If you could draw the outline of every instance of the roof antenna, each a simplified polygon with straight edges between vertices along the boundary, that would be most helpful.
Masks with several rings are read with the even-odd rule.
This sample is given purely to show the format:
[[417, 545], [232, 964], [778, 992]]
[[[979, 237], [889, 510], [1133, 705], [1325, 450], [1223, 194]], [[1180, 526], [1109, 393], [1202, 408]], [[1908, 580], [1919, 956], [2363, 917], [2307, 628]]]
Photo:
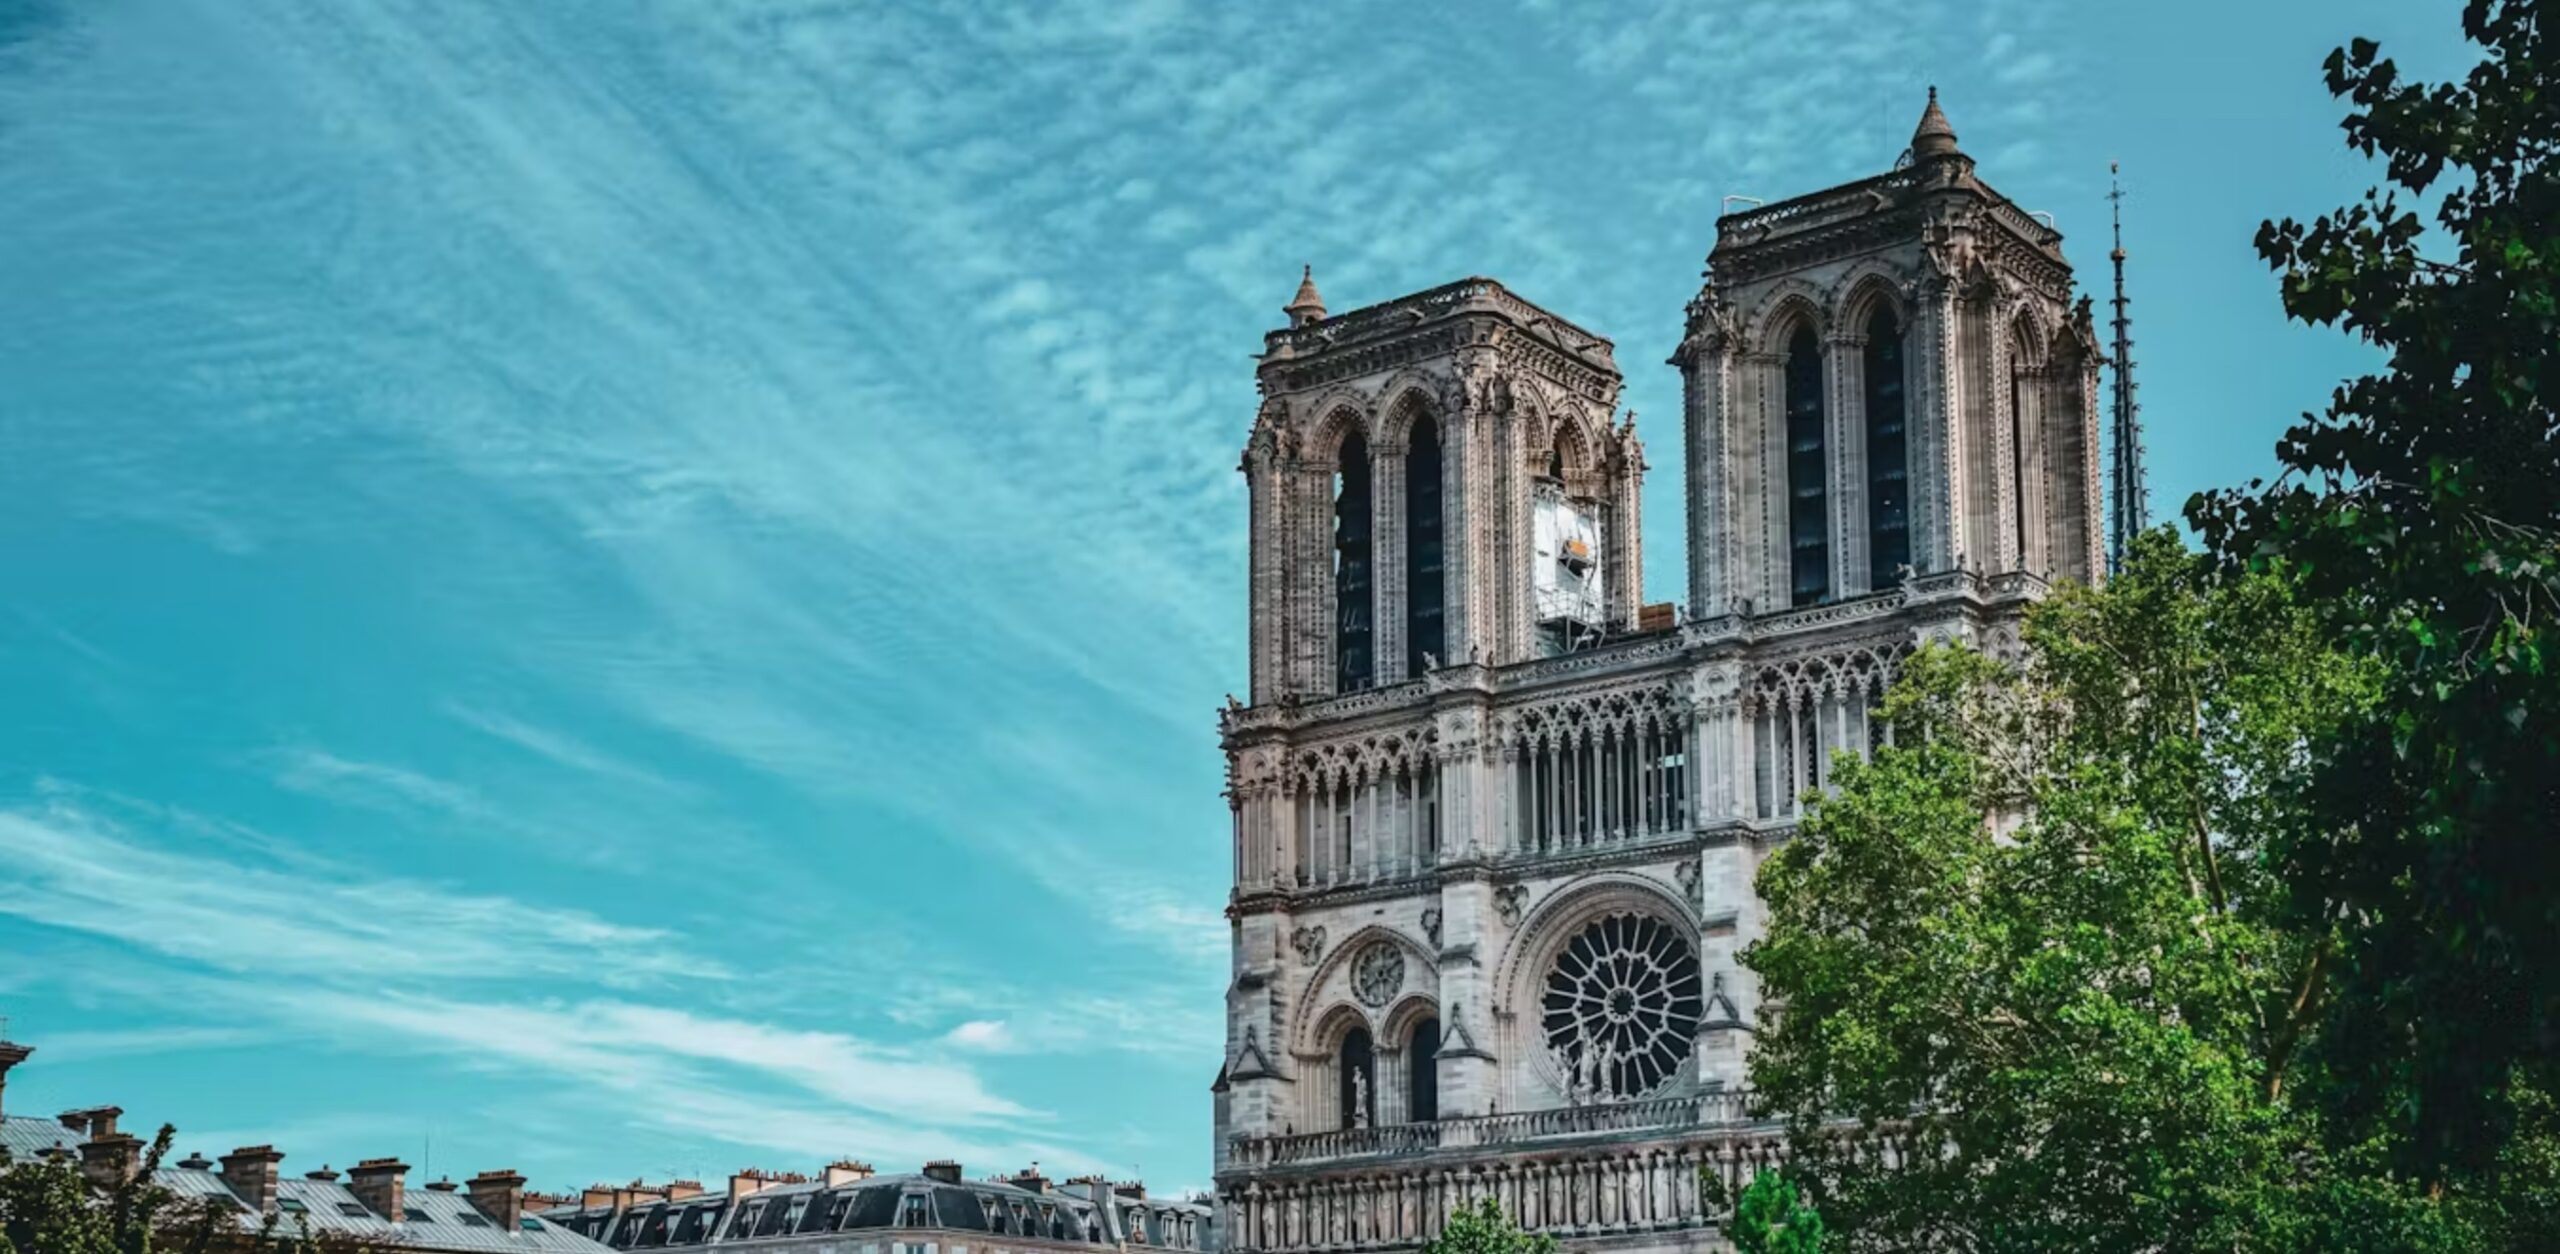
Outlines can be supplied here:
[[2131, 352], [2129, 301], [2125, 293], [2125, 263], [2127, 255], [2121, 239], [2121, 203], [2124, 195], [2118, 178], [2119, 164], [2111, 161], [2111, 223], [2115, 242], [2110, 255], [2114, 278], [2112, 367], [2114, 372], [2113, 427], [2110, 443], [2110, 471], [2113, 482], [2108, 561], [2110, 573], [2121, 571], [2133, 538], [2149, 524], [2139, 409]]

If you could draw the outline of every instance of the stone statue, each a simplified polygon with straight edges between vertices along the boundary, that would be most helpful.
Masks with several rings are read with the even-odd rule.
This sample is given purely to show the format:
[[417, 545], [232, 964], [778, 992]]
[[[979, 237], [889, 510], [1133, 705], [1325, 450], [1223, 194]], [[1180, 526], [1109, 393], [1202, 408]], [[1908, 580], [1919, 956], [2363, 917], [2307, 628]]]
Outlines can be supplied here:
[[1352, 1127], [1366, 1129], [1370, 1123], [1368, 1111], [1370, 1102], [1368, 1082], [1365, 1071], [1353, 1072], [1353, 1094]]

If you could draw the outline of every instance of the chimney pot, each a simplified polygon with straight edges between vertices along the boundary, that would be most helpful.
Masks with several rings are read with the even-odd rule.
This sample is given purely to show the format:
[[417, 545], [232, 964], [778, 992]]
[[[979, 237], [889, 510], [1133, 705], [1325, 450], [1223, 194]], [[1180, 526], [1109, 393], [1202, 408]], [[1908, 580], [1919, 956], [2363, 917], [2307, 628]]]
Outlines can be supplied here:
[[269, 1144], [240, 1148], [221, 1158], [221, 1176], [237, 1198], [257, 1215], [275, 1214], [278, 1197], [278, 1165], [284, 1156]]
[[311, 1171], [304, 1174], [307, 1180], [333, 1183], [340, 1179], [340, 1173], [324, 1165], [322, 1168]]
[[203, 1170], [212, 1166], [211, 1161], [207, 1159], [199, 1152], [194, 1152], [176, 1164], [180, 1169], [197, 1170]]
[[450, 1193], [458, 1191], [459, 1187], [448, 1178], [441, 1178], [436, 1181], [430, 1182], [425, 1186], [428, 1190], [443, 1193]]
[[518, 1232], [523, 1214], [523, 1192], [526, 1178], [510, 1168], [482, 1172], [471, 1178], [467, 1186], [469, 1203], [506, 1233]]

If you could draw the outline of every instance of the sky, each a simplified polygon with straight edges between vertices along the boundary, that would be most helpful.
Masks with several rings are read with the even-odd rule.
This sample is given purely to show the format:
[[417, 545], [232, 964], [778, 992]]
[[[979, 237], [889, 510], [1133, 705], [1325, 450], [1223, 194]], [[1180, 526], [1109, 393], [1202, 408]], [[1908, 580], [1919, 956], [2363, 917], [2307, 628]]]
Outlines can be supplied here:
[[2422, 75], [2467, 65], [2450, 0], [2085, 5], [1989, 0], [1273, 6], [1089, 0], [1015, 7], [787, 0], [0, 0], [0, 1015], [37, 1053], [6, 1085], [13, 1113], [112, 1103], [206, 1154], [272, 1141], [292, 1172], [396, 1153], [432, 1177], [512, 1165], [543, 1188], [863, 1160], [1142, 1175], [1159, 1191], [1207, 1185], [1231, 874], [1214, 709], [1245, 684], [1243, 439], [1255, 409], [1252, 358], [1308, 263], [1336, 312], [1479, 273], [1612, 338], [1654, 463], [1645, 491], [1651, 598], [1683, 587], [1677, 377], [1667, 365], [1724, 196], [1788, 197], [1889, 168], [1933, 85], [1984, 179], [2059, 223], [2084, 285], [2105, 299], [2108, 162], [2120, 160], [2155, 513], [2271, 469], [2274, 436], [2369, 357], [2337, 334], [2286, 325], [2249, 242], [2259, 220], [2348, 202], [2378, 173], [2340, 146], [2319, 60], [2360, 33]]

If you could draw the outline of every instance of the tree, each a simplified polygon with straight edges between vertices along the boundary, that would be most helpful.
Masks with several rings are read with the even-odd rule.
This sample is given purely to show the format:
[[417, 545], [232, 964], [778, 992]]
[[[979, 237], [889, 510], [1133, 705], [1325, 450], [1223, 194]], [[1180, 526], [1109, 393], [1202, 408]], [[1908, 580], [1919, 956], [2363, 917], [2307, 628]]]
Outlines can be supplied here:
[[1741, 1254], [1819, 1254], [1825, 1242], [1821, 1217], [1811, 1205], [1800, 1199], [1796, 1186], [1777, 1171], [1763, 1170], [1744, 1191], [1736, 1206], [1734, 1219], [1726, 1233]]
[[[2551, 626], [2560, 609], [2560, 196], [2560, 5], [2546, 0], [2469, 0], [2462, 28], [2486, 55], [2459, 83], [2408, 82], [2370, 40], [2355, 40], [2326, 61], [2327, 89], [2353, 104], [2341, 127], [2352, 150], [2384, 160], [2385, 185], [2306, 226], [2291, 219], [2262, 225], [2256, 248], [2277, 273], [2290, 317], [2346, 330], [2384, 351], [2384, 368], [2348, 382], [2283, 437], [2278, 480], [2193, 498], [2187, 516], [2230, 569], [2287, 572], [2334, 638], [2389, 676], [2366, 715], [2308, 742], [2320, 818], [2268, 846], [2298, 927], [2335, 927], [2325, 993], [2355, 1030], [2330, 1034], [2319, 1062], [2336, 1081], [2324, 1088], [2339, 1143], [2377, 1138], [2389, 1164], [2434, 1186], [2496, 1189], [2543, 1095], [2560, 1085], [2560, 798], [2560, 664]], [[2433, 233], [2405, 203], [2435, 203]]]
[[[2029, 613], [2027, 660], [2017, 668], [1947, 645], [1914, 655], [1882, 709], [1892, 740], [1865, 762], [1839, 761], [1834, 793], [1816, 798], [1796, 838], [1771, 856], [1759, 878], [1769, 930], [1743, 957], [1774, 1007], [1750, 1062], [1759, 1101], [1789, 1121], [1797, 1167], [1845, 1248], [2033, 1250], [2477, 1248], [2471, 1197], [2428, 1198], [2354, 1156], [2325, 1147], [2295, 1088], [2308, 1046], [2318, 1043], [2337, 927], [2296, 913], [2264, 854], [2322, 821], [2301, 746], [2360, 716], [2377, 701], [2378, 667], [2335, 649], [2284, 579], [2268, 573], [2216, 578], [2164, 530], [2140, 538], [2123, 573], [2102, 591], [2067, 587]], [[1890, 1170], [1836, 1122], [1906, 1130], [1913, 1152]]]
[[1451, 1212], [1440, 1233], [1423, 1247], [1423, 1254], [1554, 1254], [1558, 1243], [1552, 1235], [1542, 1232], [1522, 1232], [1502, 1210], [1495, 1198], [1485, 1197], [1470, 1206], [1463, 1206]]

